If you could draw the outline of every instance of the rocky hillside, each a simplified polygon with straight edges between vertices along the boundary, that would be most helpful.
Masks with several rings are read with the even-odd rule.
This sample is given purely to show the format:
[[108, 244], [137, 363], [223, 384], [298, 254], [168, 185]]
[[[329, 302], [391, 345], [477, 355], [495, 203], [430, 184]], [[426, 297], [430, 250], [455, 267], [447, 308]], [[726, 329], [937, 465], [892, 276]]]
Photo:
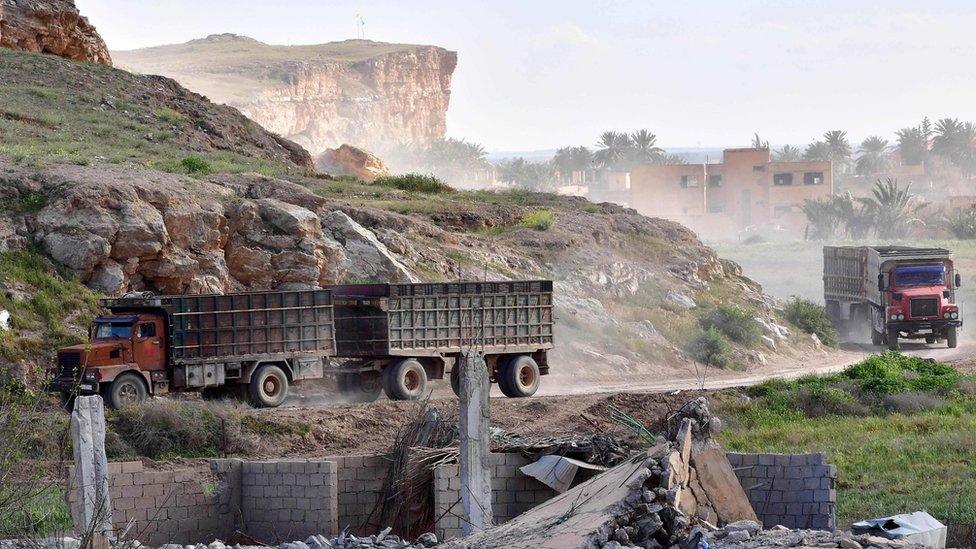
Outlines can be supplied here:
[[111, 65], [112, 61], [106, 45], [93, 26], [79, 13], [72, 0], [0, 0], [0, 46], [11, 49], [56, 55], [74, 60], [95, 62]]
[[55, 57], [0, 49], [0, 153], [8, 153], [22, 162], [115, 163], [134, 162], [168, 171], [259, 171], [267, 173], [314, 171], [311, 156], [296, 144], [266, 130], [233, 108], [217, 105], [166, 77], [137, 75], [103, 65], [79, 63]]
[[135, 72], [168, 76], [218, 102], [234, 106], [266, 128], [302, 145], [314, 155], [347, 143], [372, 149], [398, 143], [422, 143], [444, 136], [452, 75], [457, 62], [457, 54], [439, 47], [383, 43], [364, 40], [354, 40], [307, 46], [279, 46], [266, 44], [247, 37], [223, 33], [182, 44], [113, 52], [116, 65]]

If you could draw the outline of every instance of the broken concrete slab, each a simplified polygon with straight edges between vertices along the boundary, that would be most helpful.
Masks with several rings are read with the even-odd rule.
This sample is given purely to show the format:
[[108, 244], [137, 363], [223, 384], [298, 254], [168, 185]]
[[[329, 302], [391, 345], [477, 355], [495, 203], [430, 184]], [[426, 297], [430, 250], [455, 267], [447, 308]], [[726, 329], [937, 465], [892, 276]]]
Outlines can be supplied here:
[[742, 520], [759, 521], [741, 485], [738, 481], [722, 449], [717, 447], [706, 447], [693, 452], [692, 460], [697, 474], [697, 479], [703, 492], [710, 502], [721, 523], [730, 523]]
[[606, 471], [606, 467], [590, 464], [583, 461], [563, 456], [553, 455], [543, 456], [536, 461], [520, 468], [521, 472], [538, 480], [560, 493], [564, 492], [570, 488], [580, 468], [595, 471]]

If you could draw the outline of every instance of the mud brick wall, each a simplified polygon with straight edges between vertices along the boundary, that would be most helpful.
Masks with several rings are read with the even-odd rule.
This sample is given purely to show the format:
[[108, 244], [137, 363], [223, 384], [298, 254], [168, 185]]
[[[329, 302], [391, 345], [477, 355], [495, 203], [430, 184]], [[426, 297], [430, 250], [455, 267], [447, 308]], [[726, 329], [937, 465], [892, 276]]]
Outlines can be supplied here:
[[[338, 495], [338, 526], [340, 530], [348, 526], [350, 532], [359, 535], [374, 533], [387, 525], [370, 524], [371, 516], [375, 508], [388, 473], [389, 463], [383, 456], [369, 455], [355, 455], [351, 456], [337, 456], [325, 458], [336, 463]], [[372, 516], [373, 521], [378, 520]]]
[[[118, 531], [129, 528], [128, 537], [137, 539], [150, 546], [168, 543], [190, 544], [226, 536], [229, 519], [216, 503], [217, 484], [206, 469], [184, 469], [164, 471], [152, 471], [144, 469], [142, 462], [112, 462], [108, 464], [113, 513], [112, 521]], [[69, 501], [74, 521], [78, 523], [77, 495], [74, 490], [69, 490]]]
[[337, 531], [336, 474], [335, 464], [330, 461], [319, 460], [315, 461], [256, 461], [243, 463], [241, 489], [242, 512], [247, 533], [258, 540], [271, 543], [283, 541], [304, 539], [313, 534], [331, 535]]
[[755, 511], [765, 527], [781, 525], [791, 528], [811, 528], [831, 530], [836, 527], [836, 466], [826, 463], [826, 454], [820, 453], [792, 455], [786, 454], [747, 454], [729, 452], [727, 456]]
[[[495, 524], [501, 524], [541, 503], [553, 498], [557, 493], [546, 485], [520, 472], [518, 469], [531, 461], [517, 453], [492, 453], [491, 457], [492, 497], [492, 506]], [[461, 536], [460, 472], [458, 464], [437, 466], [434, 470], [434, 490], [435, 518], [440, 517], [435, 524], [435, 532], [439, 539], [443, 540]]]

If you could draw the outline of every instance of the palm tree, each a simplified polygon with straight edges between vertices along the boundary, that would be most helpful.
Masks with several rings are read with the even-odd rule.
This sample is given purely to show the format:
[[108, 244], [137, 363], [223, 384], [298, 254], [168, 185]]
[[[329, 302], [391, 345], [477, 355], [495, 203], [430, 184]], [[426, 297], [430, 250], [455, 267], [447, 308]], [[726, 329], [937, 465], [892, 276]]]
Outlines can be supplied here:
[[847, 138], [846, 132], [839, 130], [826, 131], [823, 137], [830, 152], [830, 160], [836, 170], [838, 167], [841, 173], [847, 173], [852, 153], [852, 149]]
[[964, 124], [955, 118], [943, 118], [936, 123], [932, 143], [932, 152], [948, 158], [953, 162], [957, 162], [962, 156], [969, 145]]
[[831, 204], [838, 222], [842, 222], [845, 227], [845, 233], [848, 238], [859, 240], [865, 238], [875, 224], [874, 210], [868, 203], [870, 199], [854, 197], [848, 190], [846, 193], [832, 197]]
[[634, 163], [642, 164], [652, 163], [659, 160], [664, 153], [664, 150], [656, 146], [656, 135], [645, 129], [642, 129], [635, 132], [630, 135], [631, 149], [631, 159]]
[[665, 154], [660, 158], [660, 163], [666, 165], [681, 165], [686, 164], [685, 159], [679, 155], [675, 154]]
[[596, 163], [601, 167], [608, 170], [616, 168], [626, 157], [631, 147], [630, 137], [626, 134], [612, 131], [602, 133], [597, 144], [598, 149], [594, 156]]
[[856, 164], [856, 172], [860, 175], [867, 175], [876, 174], [889, 168], [890, 163], [888, 151], [888, 141], [877, 136], [871, 136], [862, 141], [860, 148], [860, 155], [857, 159]]
[[773, 160], [780, 162], [795, 162], [800, 161], [803, 155], [799, 148], [786, 144], [778, 151], [773, 153]]
[[900, 129], [896, 133], [898, 141], [897, 150], [902, 162], [907, 165], [921, 165], [926, 161], [929, 152], [927, 131], [924, 126], [928, 123], [927, 117], [921, 126], [915, 127], [908, 127]]
[[[837, 219], [836, 212], [830, 200], [814, 200], [806, 199], [801, 207], [807, 218], [808, 224], [808, 231], [807, 238], [818, 240], [828, 240], [834, 236], [837, 224]], [[812, 228], [812, 234], [809, 233]]]
[[567, 180], [572, 177], [572, 173], [575, 169], [572, 148], [570, 147], [565, 147], [557, 150], [552, 160], [553, 166], [562, 179]]
[[820, 161], [829, 162], [831, 159], [831, 152], [829, 146], [823, 141], [816, 141], [808, 146], [803, 156], [806, 161]]
[[758, 133], [754, 133], [754, 137], [752, 143], [752, 148], [759, 149], [769, 149], [769, 141], [761, 139]]
[[884, 182], [878, 180], [872, 192], [873, 196], [864, 203], [873, 214], [876, 233], [879, 238], [890, 239], [898, 239], [906, 237], [915, 225], [925, 225], [917, 214], [927, 205], [911, 192], [911, 183], [904, 188], [899, 187], [897, 181], [892, 178], [887, 178]]

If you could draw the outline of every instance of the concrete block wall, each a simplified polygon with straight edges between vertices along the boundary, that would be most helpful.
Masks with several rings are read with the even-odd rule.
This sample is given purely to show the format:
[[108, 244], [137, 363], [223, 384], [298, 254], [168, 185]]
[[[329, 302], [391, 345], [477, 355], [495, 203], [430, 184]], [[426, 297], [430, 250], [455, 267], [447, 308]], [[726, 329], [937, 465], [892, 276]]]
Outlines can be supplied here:
[[[206, 470], [188, 468], [163, 471], [145, 470], [141, 461], [126, 462], [112, 462], [108, 464], [109, 480], [113, 511], [112, 522], [118, 532], [128, 528], [127, 538], [138, 539], [146, 545], [161, 545], [167, 543], [191, 544], [206, 539], [210, 540], [227, 535], [228, 516], [224, 514], [216, 503], [217, 484]], [[79, 525], [78, 497], [74, 490], [68, 490], [69, 501], [74, 521], [79, 529], [84, 526]]]
[[243, 518], [243, 530], [256, 539], [270, 543], [304, 539], [313, 534], [331, 535], [337, 532], [336, 465], [331, 461], [317, 460], [313, 461], [256, 461], [243, 463], [241, 489], [241, 510]]
[[[531, 461], [517, 453], [492, 453], [491, 457], [492, 497], [492, 507], [495, 524], [501, 524], [554, 497], [557, 493], [546, 485], [520, 472], [518, 469]], [[436, 466], [433, 472], [434, 480], [435, 529], [438, 538], [443, 540], [461, 536], [460, 472], [457, 464]]]
[[382, 456], [370, 455], [352, 455], [325, 458], [336, 463], [337, 476], [338, 526], [340, 530], [348, 526], [350, 532], [359, 535], [374, 533], [387, 525], [370, 524], [376, 517], [371, 517], [381, 495], [381, 491], [388, 473], [389, 461]]
[[832, 530], [836, 525], [836, 466], [826, 463], [826, 457], [824, 453], [801, 454], [750, 454], [729, 452], [727, 456], [756, 513], [766, 527], [781, 525], [791, 528], [812, 528]]

